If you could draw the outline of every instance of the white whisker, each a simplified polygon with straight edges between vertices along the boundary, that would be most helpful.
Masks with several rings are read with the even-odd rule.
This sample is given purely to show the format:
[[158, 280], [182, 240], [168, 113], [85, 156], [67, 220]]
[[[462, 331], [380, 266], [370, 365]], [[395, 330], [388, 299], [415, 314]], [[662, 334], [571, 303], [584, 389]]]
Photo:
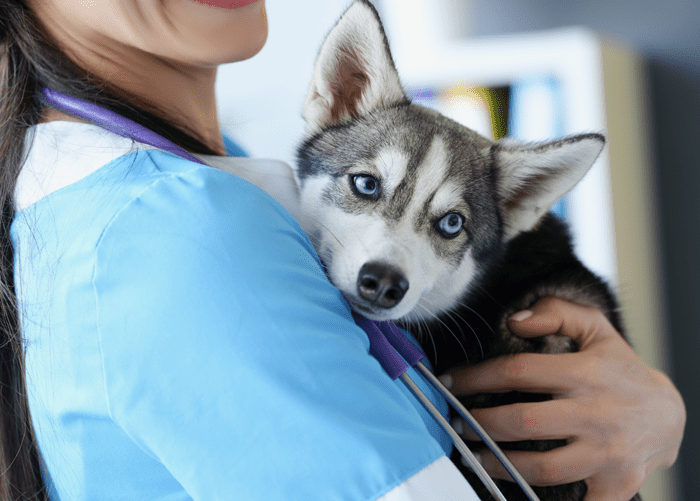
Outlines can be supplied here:
[[[466, 349], [460, 339], [458, 335], [454, 333], [450, 327], [437, 315], [426, 308], [422, 305], [419, 304], [415, 306], [422, 308], [425, 311], [438, 322], [444, 326], [447, 331], [451, 334], [458, 343], [464, 353], [468, 364], [469, 360], [468, 353]], [[434, 338], [430, 332], [430, 330], [428, 327], [428, 332], [431, 338], [436, 356], [436, 364], [437, 362], [437, 349], [435, 345]], [[481, 344], [479, 340], [477, 335], [477, 341]], [[463, 335], [461, 331], [459, 332]], [[483, 354], [483, 348], [482, 351]]]
[[458, 305], [463, 307], [475, 314], [487, 327], [491, 332], [491, 333], [495, 335], [496, 334], [492, 326], [475, 310], [469, 306], [464, 302], [458, 301], [460, 302], [457, 302]]

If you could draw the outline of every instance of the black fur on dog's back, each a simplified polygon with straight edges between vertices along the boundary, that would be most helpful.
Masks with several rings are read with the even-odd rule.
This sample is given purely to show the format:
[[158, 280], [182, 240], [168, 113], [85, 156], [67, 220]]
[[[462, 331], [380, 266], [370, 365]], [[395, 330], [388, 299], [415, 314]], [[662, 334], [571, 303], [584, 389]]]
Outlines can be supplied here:
[[[462, 304], [430, 325], [428, 338], [422, 338], [422, 344], [437, 374], [453, 367], [476, 363], [503, 355], [527, 352], [542, 353], [556, 353], [577, 351], [576, 343], [567, 338], [542, 338], [526, 339], [513, 335], [506, 326], [506, 319], [514, 313], [530, 307], [541, 298], [551, 296], [598, 308], [624, 338], [624, 332], [616, 299], [605, 282], [590, 271], [575, 257], [567, 226], [554, 215], [548, 214], [534, 230], [518, 235], [508, 245], [502, 257], [470, 292]], [[501, 394], [485, 394], [466, 397], [462, 402], [469, 408], [483, 408], [519, 402], [532, 402], [552, 399], [550, 395], [515, 392]], [[582, 501], [586, 492], [586, 484], [582, 481], [564, 485], [533, 488], [543, 501]], [[505, 450], [527, 450], [546, 451], [565, 445], [565, 440], [525, 441], [499, 444]], [[492, 500], [491, 496], [472, 472], [462, 466], [458, 453], [454, 453], [453, 460], [474, 487], [482, 500]], [[508, 501], [526, 501], [526, 497], [513, 482], [496, 481]], [[480, 443], [470, 443], [470, 447], [476, 450], [484, 445]], [[638, 494], [630, 501], [641, 501]]]

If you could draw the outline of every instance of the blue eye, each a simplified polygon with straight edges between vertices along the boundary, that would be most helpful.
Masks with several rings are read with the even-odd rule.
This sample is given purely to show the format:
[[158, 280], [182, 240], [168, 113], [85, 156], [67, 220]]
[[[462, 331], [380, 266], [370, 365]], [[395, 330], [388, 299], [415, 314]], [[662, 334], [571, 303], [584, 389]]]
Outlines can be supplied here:
[[355, 175], [351, 177], [354, 186], [358, 194], [362, 196], [371, 197], [377, 197], [379, 189], [379, 184], [376, 179], [371, 176], [365, 175]]
[[438, 223], [438, 228], [443, 235], [447, 238], [453, 238], [457, 236], [461, 232], [464, 221], [462, 216], [456, 213], [451, 213], [444, 216]]

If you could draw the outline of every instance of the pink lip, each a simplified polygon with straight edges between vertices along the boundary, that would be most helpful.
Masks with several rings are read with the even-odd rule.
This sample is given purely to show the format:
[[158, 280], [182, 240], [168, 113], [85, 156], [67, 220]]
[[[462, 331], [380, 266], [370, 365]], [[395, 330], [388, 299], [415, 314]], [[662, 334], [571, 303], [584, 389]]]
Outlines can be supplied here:
[[258, 1], [259, 0], [195, 0], [199, 3], [211, 6], [228, 9], [235, 9], [247, 6]]

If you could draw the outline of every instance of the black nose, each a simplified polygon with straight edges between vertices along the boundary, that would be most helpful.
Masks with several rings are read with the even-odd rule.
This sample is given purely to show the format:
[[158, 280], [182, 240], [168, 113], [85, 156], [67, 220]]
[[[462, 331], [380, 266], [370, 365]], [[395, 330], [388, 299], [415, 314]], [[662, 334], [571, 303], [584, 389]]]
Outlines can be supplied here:
[[363, 265], [359, 272], [358, 277], [357, 286], [359, 295], [364, 299], [379, 307], [388, 309], [393, 307], [401, 301], [409, 287], [409, 283], [400, 270], [392, 266], [378, 262], [370, 262]]

